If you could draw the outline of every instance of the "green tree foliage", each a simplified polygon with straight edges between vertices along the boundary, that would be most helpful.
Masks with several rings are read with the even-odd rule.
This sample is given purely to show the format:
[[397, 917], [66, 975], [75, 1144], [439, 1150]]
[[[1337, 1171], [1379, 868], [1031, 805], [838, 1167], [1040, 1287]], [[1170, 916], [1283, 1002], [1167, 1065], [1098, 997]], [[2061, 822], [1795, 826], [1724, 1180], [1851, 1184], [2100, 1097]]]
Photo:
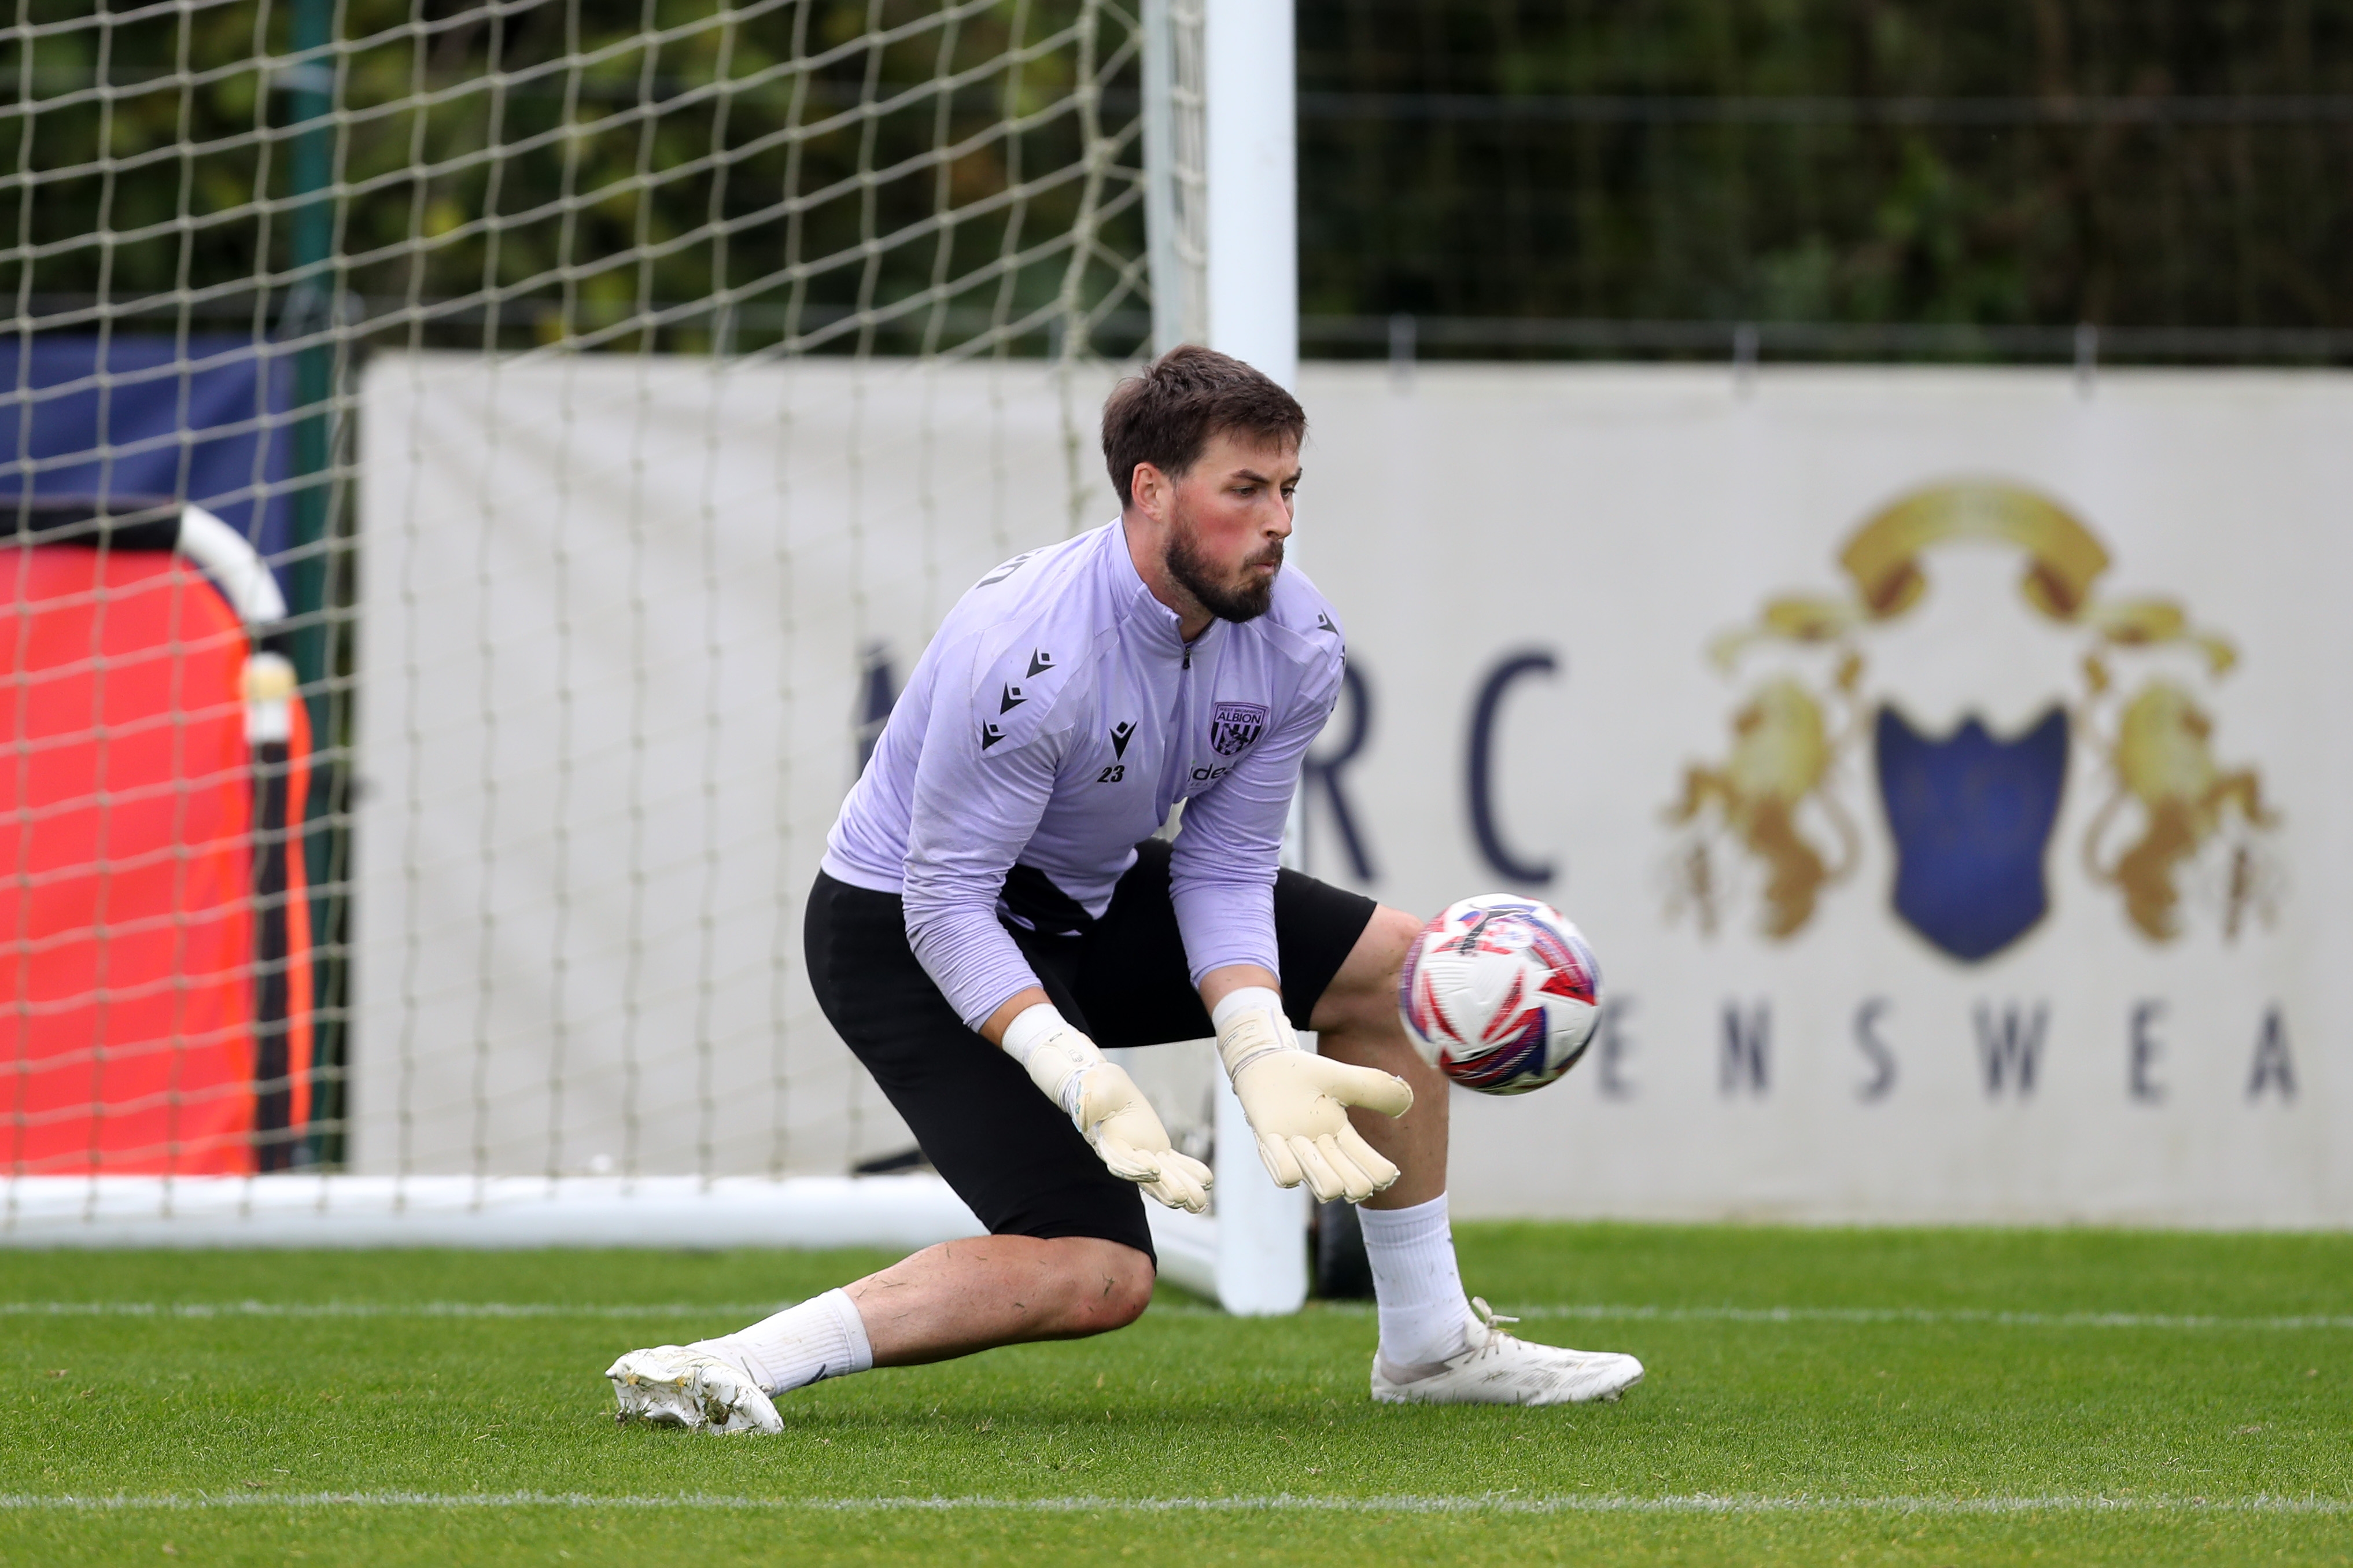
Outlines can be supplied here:
[[1306, 310], [1640, 319], [2340, 327], [2353, 323], [2345, 260], [2353, 241], [2353, 4], [2334, 0], [1303, 0], [1301, 20]]

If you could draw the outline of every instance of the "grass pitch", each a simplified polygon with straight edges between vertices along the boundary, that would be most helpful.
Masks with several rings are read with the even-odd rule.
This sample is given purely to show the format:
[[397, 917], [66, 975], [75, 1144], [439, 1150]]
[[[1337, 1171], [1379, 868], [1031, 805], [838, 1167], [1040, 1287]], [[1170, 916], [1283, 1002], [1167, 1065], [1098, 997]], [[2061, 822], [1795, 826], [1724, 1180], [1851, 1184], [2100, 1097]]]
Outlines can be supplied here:
[[1292, 1321], [1234, 1321], [1171, 1291], [1121, 1334], [828, 1383], [784, 1399], [785, 1436], [724, 1439], [614, 1426], [601, 1369], [622, 1349], [711, 1334], [875, 1267], [876, 1254], [0, 1254], [0, 1563], [1022, 1562], [1918, 1563], [2353, 1562], [2353, 1237], [1465, 1225], [1460, 1235], [1467, 1282], [1535, 1338], [1640, 1353], [1650, 1377], [1620, 1405], [1546, 1410], [1376, 1407], [1365, 1393], [1375, 1325], [1367, 1310], [1320, 1306]]

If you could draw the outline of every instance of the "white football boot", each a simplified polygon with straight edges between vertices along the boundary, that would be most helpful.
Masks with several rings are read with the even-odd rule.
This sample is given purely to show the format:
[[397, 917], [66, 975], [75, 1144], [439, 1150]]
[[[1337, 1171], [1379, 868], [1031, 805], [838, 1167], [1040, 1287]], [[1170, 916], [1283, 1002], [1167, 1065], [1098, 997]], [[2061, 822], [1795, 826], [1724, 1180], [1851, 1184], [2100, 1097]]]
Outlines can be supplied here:
[[633, 1418], [659, 1426], [674, 1426], [722, 1435], [756, 1432], [774, 1436], [784, 1428], [772, 1399], [740, 1368], [720, 1357], [687, 1347], [667, 1345], [631, 1352], [618, 1359], [607, 1372], [617, 1398], [617, 1424], [626, 1424]]
[[1382, 1403], [1548, 1405], [1613, 1401], [1644, 1376], [1644, 1368], [1635, 1357], [1615, 1352], [1594, 1352], [1529, 1343], [1505, 1332], [1501, 1326], [1519, 1320], [1493, 1313], [1483, 1300], [1472, 1299], [1477, 1316], [1467, 1327], [1467, 1348], [1454, 1355], [1436, 1363], [1399, 1366], [1377, 1352], [1371, 1374], [1371, 1397]]

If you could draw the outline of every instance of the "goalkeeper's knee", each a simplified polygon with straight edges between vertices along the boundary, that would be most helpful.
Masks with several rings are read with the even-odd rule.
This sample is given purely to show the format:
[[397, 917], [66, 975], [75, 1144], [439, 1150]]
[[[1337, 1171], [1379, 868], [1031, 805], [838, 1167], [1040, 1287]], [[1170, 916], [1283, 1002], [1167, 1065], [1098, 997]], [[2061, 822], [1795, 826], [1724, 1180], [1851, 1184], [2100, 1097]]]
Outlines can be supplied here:
[[1071, 1237], [1065, 1240], [1084, 1245], [1076, 1248], [1065, 1280], [1068, 1290], [1065, 1331], [1074, 1337], [1105, 1333], [1129, 1325], [1144, 1313], [1153, 1297], [1156, 1276], [1152, 1259], [1143, 1252], [1124, 1244], [1093, 1237]]

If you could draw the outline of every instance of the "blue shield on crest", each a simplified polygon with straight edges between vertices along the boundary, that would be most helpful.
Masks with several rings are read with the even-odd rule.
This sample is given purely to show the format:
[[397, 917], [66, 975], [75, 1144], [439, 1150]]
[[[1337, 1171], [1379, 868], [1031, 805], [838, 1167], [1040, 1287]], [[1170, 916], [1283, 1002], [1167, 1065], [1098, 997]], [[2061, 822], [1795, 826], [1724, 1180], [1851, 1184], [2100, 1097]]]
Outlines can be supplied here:
[[1945, 740], [1925, 738], [1891, 707], [1880, 708], [1874, 746], [1880, 792], [1898, 858], [1893, 902], [1897, 915], [1939, 950], [1966, 962], [1982, 961], [2011, 944], [2039, 922], [2049, 908], [2044, 859], [2065, 783], [2069, 742], [2065, 711], [2054, 706], [2020, 738], [1998, 741], [1973, 714]]

